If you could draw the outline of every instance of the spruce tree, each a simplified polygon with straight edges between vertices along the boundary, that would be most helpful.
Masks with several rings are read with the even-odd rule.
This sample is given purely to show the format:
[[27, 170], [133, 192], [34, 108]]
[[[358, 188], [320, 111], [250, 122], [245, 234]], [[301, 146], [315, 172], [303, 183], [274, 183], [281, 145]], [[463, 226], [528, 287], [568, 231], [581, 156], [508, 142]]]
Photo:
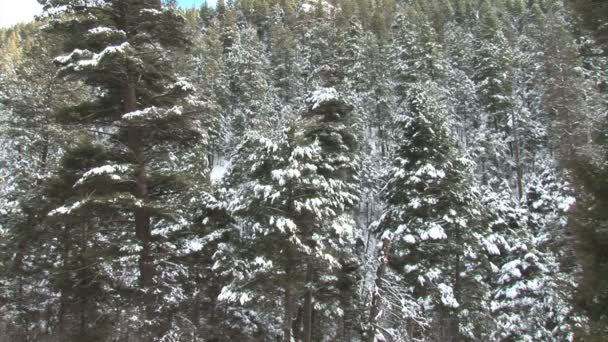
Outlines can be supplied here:
[[233, 70], [230, 76], [231, 107], [230, 112], [233, 138], [229, 145], [236, 146], [239, 140], [244, 134], [247, 129], [269, 132], [275, 121], [271, 121], [274, 113], [271, 106], [269, 86], [264, 73], [261, 55], [262, 51], [260, 42], [254, 29], [250, 28], [242, 32], [238, 41], [234, 43], [227, 57], [227, 67]]
[[299, 77], [300, 67], [297, 63], [296, 57], [299, 49], [295, 36], [291, 29], [285, 22], [287, 18], [285, 13], [279, 6], [275, 6], [272, 10], [269, 43], [271, 78], [280, 100], [283, 105], [294, 103], [296, 99], [300, 96], [301, 81]]
[[474, 152], [479, 156], [482, 178], [482, 183], [487, 184], [492, 183], [495, 179], [504, 177], [507, 170], [506, 163], [510, 155], [508, 142], [511, 132], [511, 126], [509, 122], [510, 115], [513, 109], [511, 72], [512, 54], [504, 36], [503, 30], [496, 11], [490, 2], [483, 0], [481, 4], [480, 12], [481, 18], [478, 35], [475, 67], [476, 71], [475, 78], [477, 83], [480, 114], [477, 125], [477, 140], [475, 144], [478, 151]]
[[557, 180], [555, 176], [546, 172], [530, 181], [525, 194], [526, 203], [522, 206], [516, 201], [507, 186], [503, 186], [500, 192], [488, 190], [484, 195], [484, 207], [489, 209], [486, 218], [494, 234], [487, 237], [486, 245], [491, 253], [491, 260], [495, 269], [492, 281], [493, 294], [491, 304], [492, 314], [496, 325], [492, 332], [492, 339], [504, 339], [562, 341], [573, 340], [575, 329], [580, 328], [584, 321], [575, 312], [572, 304], [575, 282], [566, 260], [572, 256], [560, 237], [567, 234], [563, 213], [574, 203], [574, 198], [570, 196], [568, 186]]
[[380, 237], [385, 245], [383, 249], [388, 253], [388, 266], [402, 277], [410, 294], [431, 316], [434, 326], [443, 326], [442, 330], [423, 332], [416, 324], [416, 316], [402, 323], [409, 325], [413, 335], [409, 338], [444, 339], [457, 340], [471, 338], [483, 338], [483, 317], [488, 290], [482, 279], [487, 262], [482, 249], [481, 238], [485, 232], [478, 224], [477, 196], [473, 186], [468, 163], [460, 154], [449, 134], [444, 112], [438, 99], [437, 88], [430, 82], [413, 85], [407, 100], [394, 118], [397, 141], [402, 142], [394, 152], [394, 160], [384, 194], [387, 206], [377, 225]]
[[52, 174], [57, 167], [59, 159], [70, 140], [63, 128], [56, 124], [53, 113], [64, 106], [80, 101], [86, 97], [86, 92], [78, 87], [78, 82], [64, 82], [54, 77], [55, 67], [52, 62], [52, 57], [61, 51], [53, 43], [62, 41], [62, 36], [43, 32], [35, 32], [40, 27], [37, 23], [23, 28], [32, 44], [21, 44], [20, 49], [20, 58], [12, 62], [0, 78], [0, 144], [5, 147], [0, 154], [0, 229], [2, 236], [0, 266], [2, 275], [0, 282], [4, 284], [0, 296], [5, 304], [3, 315], [11, 323], [3, 334], [16, 339], [37, 339], [47, 335], [45, 326], [54, 326], [55, 314], [45, 316], [44, 312], [57, 312], [57, 302], [53, 299], [57, 293], [53, 285], [46, 281], [51, 275], [47, 269], [52, 265], [49, 261], [56, 255], [51, 236], [41, 234], [45, 229], [44, 218], [46, 206], [41, 198]]
[[[190, 95], [195, 88], [175, 74], [170, 51], [182, 50], [188, 42], [184, 32], [185, 19], [172, 8], [163, 7], [158, 0], [92, 2], [44, 0], [45, 8], [56, 10], [58, 15], [51, 25], [53, 29], [66, 35], [66, 54], [55, 59], [60, 68], [58, 73], [64, 77], [74, 77], [99, 90], [90, 101], [63, 110], [59, 115], [65, 123], [92, 125], [108, 133], [97, 140], [103, 144], [103, 158], [98, 160], [73, 185], [81, 197], [71, 199], [51, 213], [61, 213], [67, 220], [75, 215], [87, 215], [98, 225], [106, 229], [118, 229], [117, 222], [124, 222], [128, 228], [112, 242], [122, 256], [113, 273], [116, 283], [131, 289], [136, 296], [136, 313], [140, 318], [140, 336], [144, 341], [162, 337], [171, 327], [171, 311], [183, 298], [177, 282], [182, 275], [179, 267], [169, 261], [176, 250], [167, 251], [180, 231], [187, 227], [187, 215], [179, 198], [198, 169], [203, 171], [205, 164], [193, 157], [201, 151], [205, 131], [200, 121], [193, 117], [200, 102]], [[179, 149], [183, 153], [190, 148], [193, 153], [183, 154], [180, 160], [175, 160], [175, 152]], [[84, 152], [78, 157], [86, 160], [91, 156]], [[181, 171], [190, 173], [187, 177], [180, 175]]]
[[[351, 274], [339, 274], [352, 260], [355, 230], [347, 212], [357, 200], [356, 191], [357, 162], [353, 153], [355, 141], [351, 130], [349, 113], [353, 109], [339, 98], [335, 89], [323, 89], [311, 94], [307, 103], [308, 111], [275, 141], [253, 135], [241, 147], [230, 178], [238, 188], [233, 205], [234, 213], [240, 217], [246, 245], [241, 256], [252, 269], [244, 273], [223, 290], [223, 298], [246, 301], [250, 298], [262, 298], [252, 295], [261, 291], [280, 292], [283, 299], [282, 313], [283, 340], [288, 341], [295, 336], [310, 341], [313, 331], [312, 322], [313, 306], [322, 308], [318, 315], [337, 316], [346, 309], [351, 311], [352, 299], [339, 296], [339, 286], [345, 286]], [[297, 328], [292, 327], [298, 304], [302, 306], [302, 314]], [[296, 300], [301, 296], [305, 297], [303, 303]], [[259, 269], [253, 272], [254, 265]]]

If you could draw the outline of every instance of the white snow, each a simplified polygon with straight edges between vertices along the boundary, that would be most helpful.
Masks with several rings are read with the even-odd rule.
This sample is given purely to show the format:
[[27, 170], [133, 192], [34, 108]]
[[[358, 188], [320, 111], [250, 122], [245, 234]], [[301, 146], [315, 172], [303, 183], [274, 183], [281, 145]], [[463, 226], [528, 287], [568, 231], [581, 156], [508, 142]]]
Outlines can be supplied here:
[[88, 33], [92, 35], [103, 35], [118, 34], [122, 36], [126, 35], [124, 31], [111, 28], [102, 26], [98, 27], [96, 27], [88, 30]]
[[153, 106], [140, 110], [138, 110], [131, 112], [122, 115], [122, 119], [127, 121], [131, 120], [142, 119], [160, 119], [175, 115], [182, 115], [183, 111], [183, 107], [179, 106], [175, 106], [168, 109], [164, 109]]
[[70, 206], [64, 206], [57, 208], [53, 210], [48, 213], [48, 216], [65, 215], [70, 214], [72, 211], [77, 209], [81, 207], [85, 203], [82, 201], [78, 201], [76, 202]]
[[410, 234], [408, 234], [403, 237], [403, 241], [410, 244], [415, 244], [416, 242], [416, 240], [414, 236]]
[[279, 229], [279, 231], [283, 232], [283, 233], [287, 232], [292, 233], [290, 232], [294, 232], [298, 229], [297, 228], [296, 224], [291, 220], [286, 218], [280, 217], [271, 217], [269, 223]]
[[326, 88], [321, 88], [312, 92], [312, 93], [306, 100], [307, 103], [312, 106], [313, 110], [317, 109], [322, 103], [329, 101], [338, 99], [339, 97], [338, 93], [336, 89], [332, 87]]
[[102, 59], [107, 56], [114, 54], [119, 54], [124, 52], [130, 45], [128, 42], [125, 42], [120, 45], [116, 46], [109, 46], [107, 47], [99, 53], [95, 54], [89, 59], [82, 60], [78, 61], [76, 69], [80, 69], [78, 68], [81, 67], [97, 66]]
[[190, 92], [194, 92], [196, 89], [192, 83], [191, 83], [184, 78], [179, 78], [178, 81], [173, 84], [173, 87], [177, 88], [181, 88], [182, 90]]
[[122, 115], [122, 119], [129, 120], [137, 118], [144, 117], [150, 115], [156, 111], [158, 107], [149, 107], [144, 109], [135, 111]]
[[451, 287], [445, 284], [438, 284], [438, 288], [441, 294], [441, 300], [443, 304], [449, 307], [454, 308], [458, 308], [459, 304], [455, 297], [454, 298], [453, 290]]
[[94, 168], [84, 173], [82, 177], [73, 185], [77, 186], [82, 184], [91, 177], [103, 175], [109, 175], [111, 179], [115, 180], [119, 180], [122, 178], [115, 173], [124, 173], [128, 172], [131, 168], [129, 164], [122, 164], [120, 165], [106, 165]]
[[429, 164], [425, 164], [425, 165], [419, 168], [415, 173], [416, 176], [421, 176], [426, 175], [431, 177], [432, 178], [444, 178], [445, 176], [445, 171], [436, 169], [433, 165]]
[[158, 10], [153, 8], [144, 8], [146, 9], [142, 9], [141, 12], [144, 13], [155, 15], [161, 14], [161, 11]]
[[273, 180], [278, 181], [279, 185], [283, 186], [284, 185], [286, 184], [288, 180], [296, 179], [300, 177], [301, 175], [300, 171], [296, 169], [276, 169], [278, 170], [274, 170], [271, 172], [272, 178]]
[[562, 202], [561, 200], [558, 204], [558, 208], [563, 211], [566, 212], [574, 205], [576, 201], [575, 197], [569, 196], [567, 196], [562, 198]]
[[96, 67], [104, 57], [115, 54], [119, 54], [124, 52], [131, 46], [127, 41], [119, 45], [107, 47], [99, 53], [94, 53], [88, 50], [77, 49], [73, 50], [70, 54], [56, 57], [54, 60], [59, 63], [64, 64], [68, 64], [67, 67], [72, 67], [76, 70], [80, 70], [85, 67]]
[[436, 223], [432, 223], [430, 224], [431, 228], [421, 233], [421, 238], [424, 240], [430, 239], [434, 240], [438, 240], [447, 238], [447, 236], [443, 228], [437, 224]]
[[481, 241], [488, 253], [488, 254], [493, 255], [501, 255], [500, 250], [496, 244], [490, 241], [491, 240], [493, 240], [493, 236], [489, 239], [481, 238]]
[[210, 174], [210, 178], [212, 182], [218, 182], [222, 180], [227, 173], [228, 170], [231, 166], [231, 161], [222, 159], [220, 159], [213, 167]]
[[258, 267], [258, 272], [268, 271], [272, 270], [273, 265], [272, 261], [262, 257], [259, 256], [254, 259], [253, 264]]

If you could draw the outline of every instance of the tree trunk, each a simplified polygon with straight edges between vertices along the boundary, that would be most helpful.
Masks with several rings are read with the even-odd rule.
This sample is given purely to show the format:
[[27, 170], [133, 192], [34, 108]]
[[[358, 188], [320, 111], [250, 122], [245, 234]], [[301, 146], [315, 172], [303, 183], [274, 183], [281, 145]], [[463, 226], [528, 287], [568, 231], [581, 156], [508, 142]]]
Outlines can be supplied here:
[[[68, 304], [69, 299], [65, 287], [61, 286], [59, 293], [60, 297], [59, 301], [58, 320], [58, 328], [59, 336], [64, 338], [68, 335], [64, 335], [66, 332], [65, 326], [66, 326], [65, 318], [68, 308], [69, 302]], [[70, 229], [66, 226], [61, 237], [62, 248], [61, 253], [61, 272], [68, 273], [70, 268], [68, 262], [70, 250], [71, 250]]]
[[[141, 205], [137, 205], [134, 210], [135, 227], [136, 237], [140, 240], [142, 247], [139, 257], [140, 285], [144, 293], [143, 303], [145, 315], [148, 321], [154, 321], [154, 296], [152, 288], [154, 284], [154, 260], [151, 251], [151, 240], [150, 217], [146, 207], [148, 199], [148, 187], [147, 180], [146, 161], [144, 153], [144, 146], [143, 129], [140, 127], [132, 126], [128, 128], [128, 146], [134, 160], [135, 166], [135, 178], [136, 186], [135, 197], [142, 202]], [[128, 82], [123, 89], [123, 96], [124, 112], [129, 113], [137, 110], [137, 99], [135, 86]]]
[[378, 136], [380, 144], [380, 156], [383, 157], [384, 157], [386, 153], [385, 148], [385, 138], [384, 129], [381, 125], [378, 130]]
[[389, 253], [390, 249], [390, 242], [388, 239], [384, 239], [380, 257], [380, 263], [376, 272], [375, 289], [372, 299], [372, 302], [370, 310], [369, 323], [369, 329], [367, 338], [367, 342], [374, 342], [376, 334], [376, 328], [377, 320], [380, 310], [382, 298], [380, 293], [382, 289], [382, 280], [383, 280], [388, 262]]
[[313, 270], [312, 261], [308, 260], [306, 273], [305, 284], [306, 287], [305, 292], [304, 308], [303, 323], [303, 331], [302, 342], [312, 342], [312, 313], [313, 309], [312, 302], [313, 291], [312, 287], [313, 275]]
[[[461, 278], [460, 274], [462, 269], [462, 253], [458, 251], [455, 259], [454, 278], [454, 286], [453, 290], [454, 294], [454, 297], [458, 303], [462, 303], [462, 285]], [[449, 328], [448, 326], [451, 341], [456, 342], [460, 342], [459, 319], [458, 312], [455, 312], [455, 309], [448, 309], [449, 319]], [[458, 247], [463, 246], [464, 243], [461, 235], [460, 228], [456, 228], [456, 242]]]
[[285, 287], [284, 309], [283, 328], [283, 342], [291, 342], [292, 334], [292, 322], [294, 302], [293, 297], [293, 289], [291, 284], [292, 283], [288, 281]]
[[293, 320], [292, 324], [292, 328], [293, 334], [296, 339], [301, 339], [301, 329], [303, 317], [303, 310], [302, 306], [298, 306], [297, 312], [295, 320]]
[[521, 200], [523, 196], [523, 169], [521, 161], [519, 135], [517, 123], [514, 111], [511, 112], [514, 138], [514, 153], [516, 168], [516, 175], [517, 179], [516, 179], [518, 194], [518, 199]]

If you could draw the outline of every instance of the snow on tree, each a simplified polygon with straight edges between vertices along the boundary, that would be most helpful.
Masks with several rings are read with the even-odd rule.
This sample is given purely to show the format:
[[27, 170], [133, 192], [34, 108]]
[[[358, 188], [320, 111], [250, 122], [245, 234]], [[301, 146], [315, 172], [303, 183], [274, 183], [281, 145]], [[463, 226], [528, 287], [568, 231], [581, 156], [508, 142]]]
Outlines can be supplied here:
[[[0, 30], [0, 188], [0, 335], [19, 340], [162, 340], [277, 341], [542, 340], [601, 339], [606, 333], [604, 257], [606, 208], [606, 63], [605, 6], [590, 6], [592, 1], [452, 0], [423, 1], [365, 0], [310, 1], [276, 0], [218, 1], [216, 8], [180, 9], [175, 0], [43, 0], [48, 11], [40, 21]], [[38, 28], [55, 32], [48, 38], [32, 38]]]
[[507, 189], [498, 195], [485, 195], [485, 204], [492, 214], [491, 228], [494, 233], [487, 241], [494, 250], [492, 259], [496, 271], [493, 282], [493, 298], [491, 304], [492, 313], [495, 318], [496, 327], [492, 335], [494, 339], [515, 339], [523, 341], [541, 340], [554, 341], [573, 340], [575, 329], [580, 328], [584, 322], [575, 312], [572, 305], [572, 288], [576, 285], [572, 270], [567, 272], [571, 255], [559, 239], [551, 238], [557, 234], [568, 234], [564, 229], [566, 222], [562, 216], [574, 204], [574, 197], [570, 196], [568, 186], [549, 173], [545, 173], [531, 181], [526, 192], [527, 205], [522, 207], [512, 200], [512, 196]]
[[[408, 317], [401, 323], [408, 326], [407, 330], [411, 338], [434, 338], [438, 339], [463, 338], [483, 338], [483, 328], [484, 303], [489, 291], [482, 279], [487, 262], [481, 243], [484, 231], [478, 224], [479, 210], [477, 204], [477, 195], [472, 183], [468, 161], [461, 155], [449, 134], [445, 113], [438, 101], [438, 90], [431, 81], [413, 85], [406, 102], [402, 104], [394, 118], [396, 140], [401, 142], [392, 157], [393, 162], [384, 191], [387, 208], [376, 224], [379, 237], [383, 242], [387, 266], [394, 270], [406, 285], [408, 293], [425, 312], [429, 312], [433, 324], [444, 328], [427, 331], [417, 322], [423, 319], [419, 317]], [[381, 286], [374, 291], [382, 292], [382, 274], [378, 274], [377, 284]], [[381, 334], [380, 330], [371, 333]]]
[[[63, 110], [60, 114], [61, 121], [73, 124], [94, 125], [107, 134], [96, 143], [103, 152], [73, 184], [78, 196], [67, 201], [64, 205], [49, 212], [49, 216], [60, 215], [67, 220], [75, 215], [85, 215], [100, 229], [116, 229], [116, 222], [129, 222], [129, 229], [113, 237], [112, 244], [121, 257], [119, 262], [108, 265], [113, 286], [136, 292], [134, 311], [126, 313], [138, 318], [135, 323], [144, 341], [160, 338], [171, 329], [172, 310], [184, 299], [183, 289], [178, 286], [179, 279], [187, 276], [186, 269], [170, 261], [178, 251], [181, 239], [188, 235], [188, 214], [180, 197], [193, 179], [205, 180], [204, 148], [206, 132], [195, 114], [204, 103], [191, 94], [196, 90], [189, 82], [177, 75], [171, 61], [172, 53], [188, 43], [183, 31], [186, 20], [171, 7], [162, 7], [159, 1], [116, 1], [109, 3], [51, 1], [44, 2], [46, 8], [56, 10], [59, 16], [51, 21], [51, 28], [59, 31], [70, 27], [66, 45], [67, 53], [55, 59], [61, 76], [78, 78], [97, 89], [92, 100]], [[92, 157], [83, 150], [80, 158], [86, 159]], [[175, 155], [178, 150], [182, 154], [178, 160]]]
[[[276, 298], [254, 295], [268, 286], [283, 299], [283, 307], [274, 309], [282, 314], [283, 340], [287, 341], [293, 336], [302, 334], [302, 338], [310, 337], [313, 305], [322, 315], [341, 316], [344, 311], [339, 305], [335, 288], [340, 277], [338, 273], [343, 263], [352, 262], [350, 252], [356, 236], [348, 211], [357, 200], [355, 182], [357, 162], [352, 153], [355, 141], [349, 125], [349, 113], [352, 108], [342, 101], [335, 90], [330, 88], [313, 92], [307, 99], [308, 110], [274, 141], [252, 134], [240, 147], [228, 183], [236, 189], [231, 208], [240, 220], [246, 252], [238, 260], [244, 259], [243, 269], [233, 283], [224, 288], [220, 296], [225, 300], [240, 301], [243, 305], [251, 299], [270, 300]], [[292, 330], [291, 321], [296, 312], [297, 298], [304, 294], [302, 332]], [[323, 290], [330, 298], [319, 298], [321, 289], [320, 282], [326, 282]]]

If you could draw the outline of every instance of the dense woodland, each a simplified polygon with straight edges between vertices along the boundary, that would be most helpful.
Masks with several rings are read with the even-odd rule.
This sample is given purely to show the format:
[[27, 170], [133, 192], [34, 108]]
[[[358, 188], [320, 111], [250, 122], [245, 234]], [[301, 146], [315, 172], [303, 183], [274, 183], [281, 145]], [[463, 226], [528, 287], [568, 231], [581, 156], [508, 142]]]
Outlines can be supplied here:
[[9, 341], [275, 341], [280, 342], [363, 341], [605, 341], [608, 336], [608, 1], [590, 0], [242, 0], [187, 10], [159, 0], [39, 0], [46, 12], [34, 22], [0, 30], [0, 342]]

